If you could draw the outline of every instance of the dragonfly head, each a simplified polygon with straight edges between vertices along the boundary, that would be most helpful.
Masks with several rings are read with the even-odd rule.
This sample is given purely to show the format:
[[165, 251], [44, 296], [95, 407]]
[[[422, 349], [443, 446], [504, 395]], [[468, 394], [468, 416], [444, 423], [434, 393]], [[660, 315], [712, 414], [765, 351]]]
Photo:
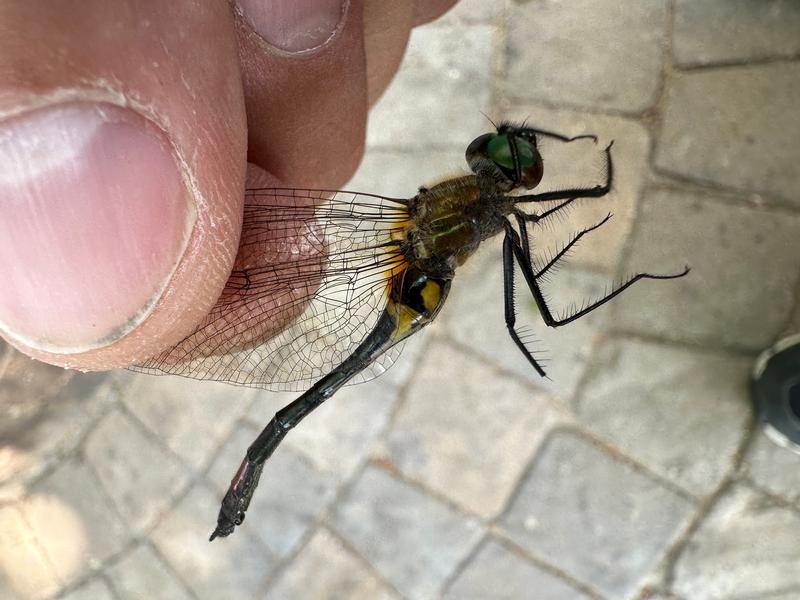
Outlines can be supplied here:
[[495, 167], [495, 177], [498, 183], [502, 188], [510, 190], [519, 187], [531, 189], [537, 186], [543, 177], [543, 160], [536, 146], [535, 136], [521, 132], [517, 133], [509, 131], [499, 131], [495, 133], [488, 133], [480, 136], [472, 141], [466, 151], [466, 158], [468, 163], [473, 170], [482, 161], [490, 161]]

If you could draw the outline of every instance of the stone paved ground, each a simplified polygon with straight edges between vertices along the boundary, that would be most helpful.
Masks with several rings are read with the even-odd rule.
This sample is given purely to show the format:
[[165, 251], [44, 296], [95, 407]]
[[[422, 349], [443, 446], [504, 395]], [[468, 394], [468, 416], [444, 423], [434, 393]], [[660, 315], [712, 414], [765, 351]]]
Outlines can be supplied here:
[[[691, 262], [692, 274], [677, 282], [638, 285], [604, 310], [559, 331], [534, 329], [550, 359], [551, 382], [537, 378], [507, 339], [502, 320], [499, 245], [493, 242], [460, 273], [442, 319], [410, 345], [399, 364], [382, 379], [342, 391], [293, 432], [268, 465], [245, 527], [222, 542], [206, 543], [222, 493], [246, 445], [276, 408], [292, 398], [219, 385], [118, 373], [74, 377], [6, 350], [0, 357], [0, 598], [80, 600], [268, 598], [400, 599], [781, 599], [800, 598], [800, 458], [770, 443], [755, 424], [747, 393], [748, 373], [755, 353], [788, 331], [800, 329], [800, 168], [800, 4], [792, 0], [571, 0], [465, 0], [450, 15], [414, 33], [402, 72], [371, 115], [368, 155], [350, 187], [389, 195], [414, 193], [417, 185], [461, 167], [464, 145], [488, 127], [484, 116], [521, 118], [566, 133], [596, 132], [605, 140], [616, 138], [617, 194], [604, 200], [583, 202], [547, 239], [557, 239], [614, 211], [614, 220], [595, 234], [549, 284], [553, 299], [564, 304], [601, 293], [612, 280], [641, 267], [667, 272]], [[536, 317], [528, 300], [520, 306], [524, 315]]]

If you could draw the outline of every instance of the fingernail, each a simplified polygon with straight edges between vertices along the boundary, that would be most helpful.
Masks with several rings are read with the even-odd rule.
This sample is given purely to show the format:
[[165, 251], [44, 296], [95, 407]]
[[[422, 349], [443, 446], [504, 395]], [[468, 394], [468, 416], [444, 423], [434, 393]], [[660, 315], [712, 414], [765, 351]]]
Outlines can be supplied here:
[[130, 332], [145, 319], [162, 294], [183, 253], [194, 225], [195, 207], [170, 143], [163, 131], [136, 112], [108, 104], [70, 103], [29, 112], [0, 122], [0, 327], [5, 334], [32, 348], [59, 353], [73, 353], [106, 346]]
[[318, 0], [314, 1], [282, 0], [237, 0], [237, 3], [252, 26], [267, 42], [280, 49], [290, 52], [300, 52], [314, 49], [323, 45], [335, 35], [343, 21], [349, 0]]

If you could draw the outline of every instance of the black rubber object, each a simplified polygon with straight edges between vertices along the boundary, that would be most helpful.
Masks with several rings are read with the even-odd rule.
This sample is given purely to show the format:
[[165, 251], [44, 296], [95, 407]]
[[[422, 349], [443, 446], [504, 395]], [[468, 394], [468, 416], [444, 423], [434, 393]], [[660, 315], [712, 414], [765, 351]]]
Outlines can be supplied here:
[[773, 441], [800, 454], [800, 334], [782, 340], [759, 356], [754, 367], [752, 385], [752, 395], [758, 415], [766, 425], [765, 431]]

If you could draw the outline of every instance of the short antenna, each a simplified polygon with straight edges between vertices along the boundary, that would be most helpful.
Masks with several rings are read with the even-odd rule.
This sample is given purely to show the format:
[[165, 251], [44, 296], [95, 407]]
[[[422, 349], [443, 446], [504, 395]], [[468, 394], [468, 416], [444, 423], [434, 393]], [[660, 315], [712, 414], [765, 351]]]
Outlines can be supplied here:
[[492, 124], [495, 129], [497, 129], [497, 125], [496, 124], [487, 114], [482, 111], [479, 112]]

